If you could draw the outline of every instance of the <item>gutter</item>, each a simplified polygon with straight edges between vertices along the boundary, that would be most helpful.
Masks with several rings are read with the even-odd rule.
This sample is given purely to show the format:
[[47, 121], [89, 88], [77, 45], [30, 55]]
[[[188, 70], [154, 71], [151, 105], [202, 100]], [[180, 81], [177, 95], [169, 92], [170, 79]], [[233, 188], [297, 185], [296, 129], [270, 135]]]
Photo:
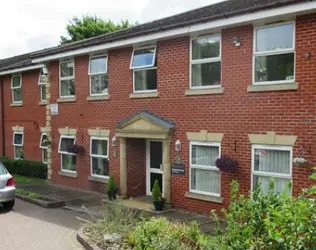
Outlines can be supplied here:
[[6, 155], [5, 144], [5, 126], [4, 117], [5, 119], [4, 112], [4, 95], [3, 86], [3, 82], [1, 79], [0, 84], [1, 88], [0, 89], [1, 107], [1, 129], [2, 145], [2, 156], [4, 156]]
[[40, 69], [44, 67], [46, 65], [42, 64], [35, 64], [37, 65], [33, 65], [24, 67], [9, 69], [1, 71], [0, 72], [0, 76], [5, 75], [14, 74], [12, 73], [17, 73], [25, 71], [27, 71], [35, 69]]

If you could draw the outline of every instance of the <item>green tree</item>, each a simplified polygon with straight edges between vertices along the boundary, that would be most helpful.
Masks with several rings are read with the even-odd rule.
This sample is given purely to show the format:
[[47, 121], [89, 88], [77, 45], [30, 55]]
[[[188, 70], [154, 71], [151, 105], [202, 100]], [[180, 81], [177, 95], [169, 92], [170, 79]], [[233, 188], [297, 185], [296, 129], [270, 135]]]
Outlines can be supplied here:
[[126, 19], [120, 22], [116, 23], [110, 20], [106, 20], [96, 16], [84, 15], [80, 18], [75, 15], [66, 27], [67, 36], [61, 36], [61, 40], [60, 43], [63, 44], [71, 42], [78, 41], [88, 38], [93, 37], [104, 34], [131, 27], [138, 23], [132, 24]]

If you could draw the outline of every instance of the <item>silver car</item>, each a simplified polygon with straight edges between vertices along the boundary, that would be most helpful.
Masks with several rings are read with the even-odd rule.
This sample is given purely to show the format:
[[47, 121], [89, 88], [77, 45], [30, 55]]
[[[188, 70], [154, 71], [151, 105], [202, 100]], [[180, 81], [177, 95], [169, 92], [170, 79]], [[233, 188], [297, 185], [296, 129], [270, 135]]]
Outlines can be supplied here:
[[3, 208], [7, 209], [9, 210], [13, 208], [15, 201], [15, 181], [14, 179], [7, 170], [1, 162], [0, 163], [0, 207], [3, 206]]

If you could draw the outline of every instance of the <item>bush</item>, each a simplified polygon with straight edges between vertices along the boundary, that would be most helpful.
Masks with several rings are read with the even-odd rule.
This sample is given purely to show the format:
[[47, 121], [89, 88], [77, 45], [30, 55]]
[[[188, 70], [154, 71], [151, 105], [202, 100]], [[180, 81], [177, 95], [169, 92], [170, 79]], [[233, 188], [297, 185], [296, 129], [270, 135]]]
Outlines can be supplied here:
[[107, 184], [107, 192], [116, 192], [117, 190], [117, 186], [115, 182], [115, 180], [113, 176], [110, 176]]
[[154, 201], [160, 200], [159, 199], [162, 195], [160, 187], [157, 178], [154, 183], [154, 185], [152, 191], [152, 196]]
[[38, 178], [47, 179], [47, 165], [40, 162], [37, 162], [25, 160], [17, 160], [11, 159], [7, 157], [0, 157], [0, 160], [11, 174], [15, 174], [25, 176]]

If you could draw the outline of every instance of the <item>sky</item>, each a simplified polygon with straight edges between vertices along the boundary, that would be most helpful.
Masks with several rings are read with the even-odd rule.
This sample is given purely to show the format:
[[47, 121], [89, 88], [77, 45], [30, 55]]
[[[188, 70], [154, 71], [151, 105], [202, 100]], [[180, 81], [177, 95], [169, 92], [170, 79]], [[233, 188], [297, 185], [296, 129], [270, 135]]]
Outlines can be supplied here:
[[60, 40], [60, 35], [66, 35], [66, 26], [73, 16], [81, 16], [85, 14], [90, 14], [118, 22], [122, 19], [127, 19], [132, 22], [138, 21], [142, 23], [161, 18], [211, 4], [219, 2], [224, 0], [75, 0], [26, 0], [11, 0], [9, 1], [1, 1], [0, 27], [2, 35], [0, 41], [0, 58], [4, 58], [45, 48], [58, 45]]

